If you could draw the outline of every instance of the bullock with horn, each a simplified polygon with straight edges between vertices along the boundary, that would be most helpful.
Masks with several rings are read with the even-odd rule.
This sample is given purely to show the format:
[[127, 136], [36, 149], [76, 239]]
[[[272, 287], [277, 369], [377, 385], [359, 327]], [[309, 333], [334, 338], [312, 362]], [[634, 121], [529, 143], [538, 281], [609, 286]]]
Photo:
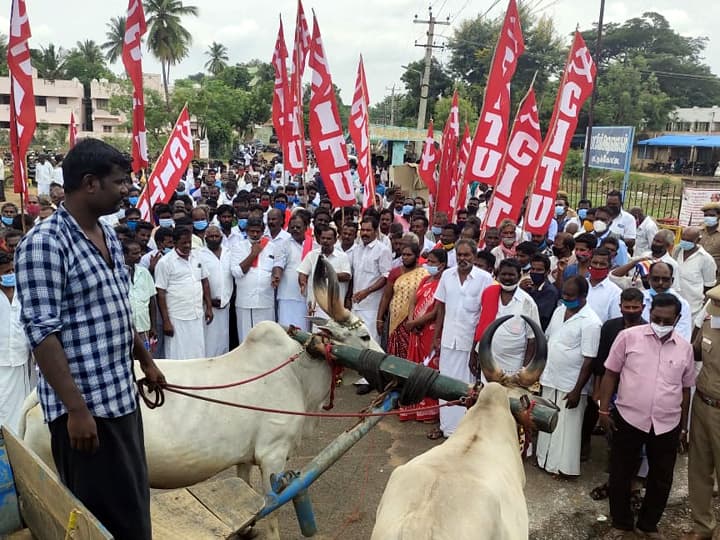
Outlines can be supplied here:
[[478, 345], [478, 363], [489, 383], [479, 393], [477, 401], [468, 411], [460, 423], [456, 432], [444, 443], [418, 456], [392, 473], [378, 508], [372, 540], [448, 540], [469, 539], [518, 540], [528, 538], [528, 517], [524, 494], [525, 475], [518, 447], [516, 420], [528, 426], [527, 412], [514, 419], [508, 404], [508, 397], [515, 396], [527, 401], [527, 387], [537, 382], [544, 368], [547, 357], [547, 344], [543, 332], [535, 322], [524, 316], [536, 339], [536, 351], [530, 363], [512, 376], [506, 376], [491, 356], [491, 341], [499, 326], [511, 317], [505, 316], [489, 324]]

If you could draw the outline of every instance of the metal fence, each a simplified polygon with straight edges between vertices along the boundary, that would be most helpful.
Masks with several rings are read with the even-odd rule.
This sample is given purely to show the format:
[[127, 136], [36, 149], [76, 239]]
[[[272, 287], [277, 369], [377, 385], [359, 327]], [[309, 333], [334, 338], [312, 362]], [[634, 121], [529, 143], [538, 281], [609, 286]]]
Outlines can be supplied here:
[[[631, 179], [625, 197], [624, 206], [626, 210], [636, 206], [642, 208], [646, 214], [660, 220], [667, 220], [671, 222], [679, 218], [682, 192], [682, 188], [678, 183], [662, 180], [653, 181], [645, 180], [638, 181]], [[588, 181], [586, 198], [592, 201], [592, 206], [604, 206], [607, 193], [613, 190], [622, 190], [623, 179], [601, 178], [603, 179], [592, 179]], [[576, 207], [578, 202], [581, 198], [581, 183], [578, 179], [563, 178], [559, 189], [568, 193], [571, 207]]]

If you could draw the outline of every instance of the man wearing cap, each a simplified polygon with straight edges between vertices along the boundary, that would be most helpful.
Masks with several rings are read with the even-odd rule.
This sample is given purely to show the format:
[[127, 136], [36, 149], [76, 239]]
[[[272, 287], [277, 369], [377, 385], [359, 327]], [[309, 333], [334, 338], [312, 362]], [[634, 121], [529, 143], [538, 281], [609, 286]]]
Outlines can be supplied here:
[[712, 202], [702, 206], [704, 227], [702, 229], [702, 235], [699, 244], [715, 259], [716, 265], [716, 270], [717, 278], [720, 279], [720, 233], [718, 227], [720, 215], [720, 203], [716, 202]]
[[688, 474], [689, 500], [693, 521], [693, 530], [682, 537], [686, 540], [710, 540], [717, 523], [714, 514], [712, 500], [715, 477], [720, 481], [720, 398], [720, 285], [708, 290], [707, 296], [708, 301], [694, 323], [700, 329], [693, 343], [695, 360], [702, 360], [702, 368], [696, 380], [696, 389], [691, 408], [690, 439]]

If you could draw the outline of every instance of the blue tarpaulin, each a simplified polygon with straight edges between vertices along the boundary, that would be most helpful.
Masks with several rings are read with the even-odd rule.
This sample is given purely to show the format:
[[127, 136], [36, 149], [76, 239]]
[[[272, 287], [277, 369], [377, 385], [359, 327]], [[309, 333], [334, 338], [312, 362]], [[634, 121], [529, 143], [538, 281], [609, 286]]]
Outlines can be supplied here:
[[702, 136], [688, 135], [665, 135], [637, 142], [639, 145], [673, 147], [693, 147], [720, 148], [720, 135], [706, 135]]

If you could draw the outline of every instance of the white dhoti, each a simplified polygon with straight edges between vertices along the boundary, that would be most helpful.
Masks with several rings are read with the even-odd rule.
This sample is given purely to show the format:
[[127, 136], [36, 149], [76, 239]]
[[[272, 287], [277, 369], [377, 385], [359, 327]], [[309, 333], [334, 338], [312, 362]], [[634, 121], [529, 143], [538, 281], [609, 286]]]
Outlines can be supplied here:
[[582, 426], [587, 400], [585, 395], [581, 396], [578, 406], [572, 409], [566, 408], [565, 398], [568, 393], [549, 387], [542, 387], [542, 397], [551, 401], [559, 407], [558, 421], [557, 426], [552, 434], [539, 432], [537, 443], [537, 457], [538, 465], [546, 471], [550, 473], [576, 476], [580, 474], [580, 459]]
[[247, 335], [254, 326], [263, 321], [274, 321], [275, 317], [274, 308], [240, 308], [236, 308], [238, 337], [240, 343], [242, 343]]
[[[468, 363], [469, 363], [470, 351], [465, 351], [441, 347], [439, 362], [439, 372], [444, 375], [470, 383], [475, 383], [475, 376], [471, 373]], [[449, 407], [440, 407], [439, 411], [440, 415], [440, 429], [447, 438], [454, 433], [459, 423], [465, 414], [467, 409], [463, 406], [453, 406]], [[447, 402], [443, 400], [439, 400], [441, 405]]]
[[[382, 342], [376, 328], [377, 310], [361, 310], [353, 309], [353, 313], [363, 321], [368, 330], [370, 336], [378, 345]], [[363, 377], [354, 382], [355, 385], [363, 385], [368, 384], [368, 381]]]
[[206, 357], [205, 346], [205, 322], [203, 318], [188, 320], [182, 320], [176, 319], [170, 316], [170, 321], [174, 330], [174, 334], [172, 337], [165, 335], [165, 341], [164, 352], [165, 358], [179, 360], [201, 358]]
[[307, 314], [307, 304], [305, 300], [278, 299], [278, 322], [280, 325], [287, 326], [292, 325], [297, 327], [306, 332], [308, 327]]
[[0, 425], [8, 427], [17, 434], [23, 402], [31, 390], [28, 369], [28, 364], [17, 366], [0, 366]]
[[223, 308], [213, 308], [213, 319], [210, 324], [204, 326], [205, 348], [205, 357], [213, 357], [223, 355], [229, 351], [229, 325], [230, 305]]

